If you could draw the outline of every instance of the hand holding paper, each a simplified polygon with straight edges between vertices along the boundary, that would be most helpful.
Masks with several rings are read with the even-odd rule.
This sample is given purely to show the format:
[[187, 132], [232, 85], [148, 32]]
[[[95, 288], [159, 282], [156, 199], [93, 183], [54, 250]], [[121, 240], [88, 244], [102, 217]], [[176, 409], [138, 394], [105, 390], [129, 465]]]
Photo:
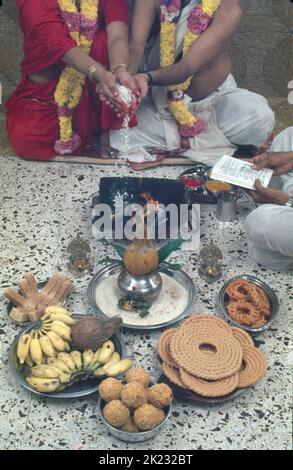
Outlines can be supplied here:
[[215, 164], [212, 170], [211, 174], [211, 178], [215, 180], [219, 180], [241, 187], [248, 189], [255, 190], [255, 184], [256, 180], [260, 180], [262, 186], [266, 188], [269, 184], [270, 181], [273, 174], [273, 170], [264, 168], [260, 170], [254, 170], [252, 163], [247, 162], [225, 155]]

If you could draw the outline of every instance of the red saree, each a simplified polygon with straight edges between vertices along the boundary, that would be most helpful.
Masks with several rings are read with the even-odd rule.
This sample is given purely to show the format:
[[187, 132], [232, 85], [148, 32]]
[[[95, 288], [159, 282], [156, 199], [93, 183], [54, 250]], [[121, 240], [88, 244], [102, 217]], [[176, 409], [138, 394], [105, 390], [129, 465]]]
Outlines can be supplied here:
[[[63, 56], [71, 49], [77, 47], [76, 43], [70, 36], [68, 28], [61, 17], [56, 0], [16, 0], [19, 11], [20, 24], [24, 38], [24, 59], [21, 66], [23, 78], [14, 93], [6, 102], [7, 116], [7, 128], [9, 140], [16, 154], [25, 159], [38, 160], [48, 160], [56, 156], [54, 145], [59, 136], [59, 126], [57, 112], [57, 106], [54, 101], [54, 93], [59, 79], [49, 81], [45, 84], [35, 84], [27, 78], [30, 74], [39, 72], [53, 65], [60, 65], [62, 69], [65, 65], [62, 61]], [[121, 122], [110, 108], [101, 103], [95, 90], [95, 85], [87, 80], [81, 100], [73, 115], [73, 129], [78, 132], [82, 140], [82, 146], [78, 152], [93, 148], [94, 143], [94, 132], [99, 129], [105, 130], [121, 128]], [[107, 37], [105, 27], [115, 21], [128, 22], [128, 13], [127, 0], [100, 0], [99, 15], [99, 29], [96, 33], [90, 55], [98, 62], [108, 68]]]

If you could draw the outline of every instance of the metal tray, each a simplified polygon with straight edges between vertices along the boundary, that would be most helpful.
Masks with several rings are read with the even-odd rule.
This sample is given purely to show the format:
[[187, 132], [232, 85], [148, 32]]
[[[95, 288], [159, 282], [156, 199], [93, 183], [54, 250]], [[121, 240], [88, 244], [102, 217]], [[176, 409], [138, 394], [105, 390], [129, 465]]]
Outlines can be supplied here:
[[[229, 322], [235, 326], [240, 328], [244, 330], [253, 336], [256, 336], [270, 328], [271, 324], [274, 322], [278, 315], [279, 311], [279, 302], [277, 297], [274, 291], [265, 283], [261, 280], [254, 276], [244, 274], [235, 277], [226, 282], [221, 289], [217, 301], [220, 312], [225, 318]], [[225, 304], [226, 298], [225, 292], [229, 284], [237, 279], [243, 279], [248, 281], [254, 284], [262, 289], [265, 293], [268, 298], [270, 304], [271, 310], [271, 315], [269, 319], [266, 324], [258, 328], [254, 328], [238, 323], [232, 319], [229, 315], [226, 310]]]
[[[11, 301], [7, 301], [6, 304], [6, 309], [7, 315], [8, 315], [10, 320], [13, 324], [18, 325], [24, 327], [35, 324], [36, 322], [29, 321], [23, 322], [18, 322], [10, 317], [10, 313], [14, 305]], [[48, 280], [42, 281], [37, 283], [38, 292], [39, 291], [40, 291], [44, 288], [47, 283], [49, 279]], [[64, 301], [62, 305], [65, 306], [68, 298], [68, 296]], [[20, 293], [19, 290], [18, 293]]]
[[[191, 278], [184, 272], [182, 270], [178, 271], [173, 271], [166, 269], [162, 269], [159, 271], [171, 277], [172, 277], [185, 288], [188, 293], [188, 305], [178, 316], [171, 320], [151, 325], [123, 323], [123, 327], [135, 330], [152, 330], [166, 327], [175, 323], [176, 323], [189, 314], [192, 313], [197, 295], [197, 290], [195, 285]], [[115, 265], [107, 266], [100, 271], [92, 278], [87, 291], [87, 296], [89, 303], [96, 313], [104, 318], [109, 318], [98, 306], [95, 299], [95, 291], [102, 281], [108, 277], [118, 273], [122, 270], [122, 266], [118, 264], [113, 264]]]
[[[8, 354], [8, 364], [14, 376], [18, 383], [31, 392], [37, 395], [52, 398], [64, 399], [84, 397], [98, 392], [98, 385], [105, 377], [80, 381], [73, 384], [64, 390], [59, 392], [43, 393], [37, 391], [27, 383], [25, 379], [28, 368], [20, 365], [16, 353], [19, 338], [36, 327], [37, 321], [35, 323], [26, 328], [18, 335], [14, 339]], [[119, 335], [117, 333], [111, 338], [114, 343], [117, 351], [120, 355], [122, 359], [125, 357], [126, 348]], [[84, 317], [81, 315], [73, 315], [73, 318], [78, 320]]]

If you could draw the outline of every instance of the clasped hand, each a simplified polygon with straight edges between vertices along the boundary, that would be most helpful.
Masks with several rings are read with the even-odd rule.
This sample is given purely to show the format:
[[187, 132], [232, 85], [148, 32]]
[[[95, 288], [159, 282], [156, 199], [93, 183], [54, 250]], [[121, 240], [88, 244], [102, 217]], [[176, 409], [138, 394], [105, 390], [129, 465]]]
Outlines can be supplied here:
[[[105, 70], [99, 80], [99, 82], [96, 87], [96, 90], [102, 102], [114, 109], [120, 119], [122, 117], [128, 113], [132, 116], [135, 112], [142, 99], [147, 95], [148, 87], [146, 79], [139, 76], [132, 76], [126, 69], [119, 69], [115, 74]], [[118, 83], [132, 90], [133, 99], [129, 108], [120, 96], [117, 86]]]

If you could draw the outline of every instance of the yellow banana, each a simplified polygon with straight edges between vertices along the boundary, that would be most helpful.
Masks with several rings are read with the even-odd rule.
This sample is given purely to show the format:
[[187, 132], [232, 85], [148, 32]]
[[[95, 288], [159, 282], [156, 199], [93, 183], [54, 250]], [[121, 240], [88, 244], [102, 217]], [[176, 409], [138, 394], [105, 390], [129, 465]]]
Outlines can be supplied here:
[[75, 363], [70, 354], [62, 352], [58, 354], [58, 359], [64, 362], [69, 369], [74, 372], [76, 371]]
[[68, 327], [64, 328], [59, 325], [53, 324], [55, 323], [54, 321], [50, 328], [51, 333], [52, 332], [55, 332], [59, 337], [66, 341], [70, 341], [71, 339], [71, 333], [70, 329], [68, 332], [67, 328]]
[[75, 364], [76, 369], [79, 370], [83, 369], [83, 367], [82, 354], [78, 351], [71, 351], [70, 354]]
[[28, 352], [28, 354], [25, 360], [25, 362], [29, 367], [33, 367], [34, 365], [34, 363], [31, 357], [30, 352]]
[[43, 355], [39, 340], [38, 339], [36, 333], [35, 333], [31, 340], [30, 345], [30, 353], [31, 357], [35, 364], [39, 365], [42, 363]]
[[32, 334], [28, 333], [30, 334], [25, 334], [22, 336], [21, 337], [18, 343], [17, 350], [17, 356], [20, 362], [20, 364], [23, 364], [25, 361], [29, 353], [30, 349], [30, 345], [32, 338]]
[[64, 373], [60, 373], [58, 377], [60, 381], [60, 383], [65, 384], [69, 383], [71, 380], [71, 375], [69, 372], [68, 374]]
[[60, 321], [66, 325], [70, 326], [74, 324], [75, 322], [73, 318], [67, 314], [59, 313], [54, 313], [49, 317], [54, 321]]
[[71, 374], [72, 372], [68, 367], [62, 360], [53, 358], [48, 358], [48, 364], [53, 366], [60, 370], [61, 373], [67, 374]]
[[46, 393], [56, 391], [60, 385], [60, 381], [57, 379], [45, 379], [34, 377], [27, 377], [26, 380], [35, 390]]
[[41, 335], [40, 340], [39, 338], [40, 345], [44, 354], [49, 357], [54, 357], [56, 356], [56, 352], [54, 348], [52, 343], [47, 335]]
[[57, 334], [53, 331], [49, 331], [46, 333], [55, 349], [59, 352], [65, 351], [67, 348], [65, 341]]
[[87, 350], [83, 352], [83, 357], [84, 369], [88, 368], [93, 363], [95, 354], [94, 353], [92, 350]]
[[32, 375], [35, 377], [42, 378], [46, 378], [51, 379], [58, 378], [59, 375], [56, 369], [53, 368], [55, 367], [48, 365], [39, 365], [41, 366], [36, 366], [31, 368]]
[[59, 326], [59, 327], [64, 329], [68, 331], [69, 335], [71, 333], [71, 329], [70, 326], [67, 325], [63, 322], [59, 320], [54, 320], [51, 325], [51, 329], [53, 325], [54, 326]]
[[117, 376], [126, 372], [131, 368], [132, 364], [132, 360], [128, 359], [124, 359], [106, 369], [106, 375], [109, 377], [117, 377]]
[[71, 316], [72, 314], [67, 310], [63, 307], [59, 306], [50, 306], [45, 309], [45, 314], [50, 314], [48, 315], [57, 314], [65, 314]]
[[114, 343], [111, 341], [106, 341], [103, 345], [101, 351], [99, 355], [98, 360], [101, 364], [106, 364], [110, 359], [115, 349]]
[[104, 370], [103, 367], [99, 367], [98, 369], [94, 371], [94, 375], [97, 377], [104, 377], [106, 375]]
[[44, 315], [39, 319], [43, 322], [44, 322], [48, 320], [49, 318], [50, 320], [50, 313], [46, 312], [46, 309]]
[[64, 341], [65, 347], [65, 351], [70, 352], [71, 347], [70, 346], [68, 342]]
[[100, 349], [98, 349], [95, 353], [94, 360], [96, 364], [98, 361], [99, 356], [102, 349], [101, 347]]
[[111, 357], [108, 363], [106, 363], [103, 367], [104, 370], [107, 374], [107, 370], [112, 366], [116, 364], [121, 361], [120, 354], [118, 352], [114, 352]]

